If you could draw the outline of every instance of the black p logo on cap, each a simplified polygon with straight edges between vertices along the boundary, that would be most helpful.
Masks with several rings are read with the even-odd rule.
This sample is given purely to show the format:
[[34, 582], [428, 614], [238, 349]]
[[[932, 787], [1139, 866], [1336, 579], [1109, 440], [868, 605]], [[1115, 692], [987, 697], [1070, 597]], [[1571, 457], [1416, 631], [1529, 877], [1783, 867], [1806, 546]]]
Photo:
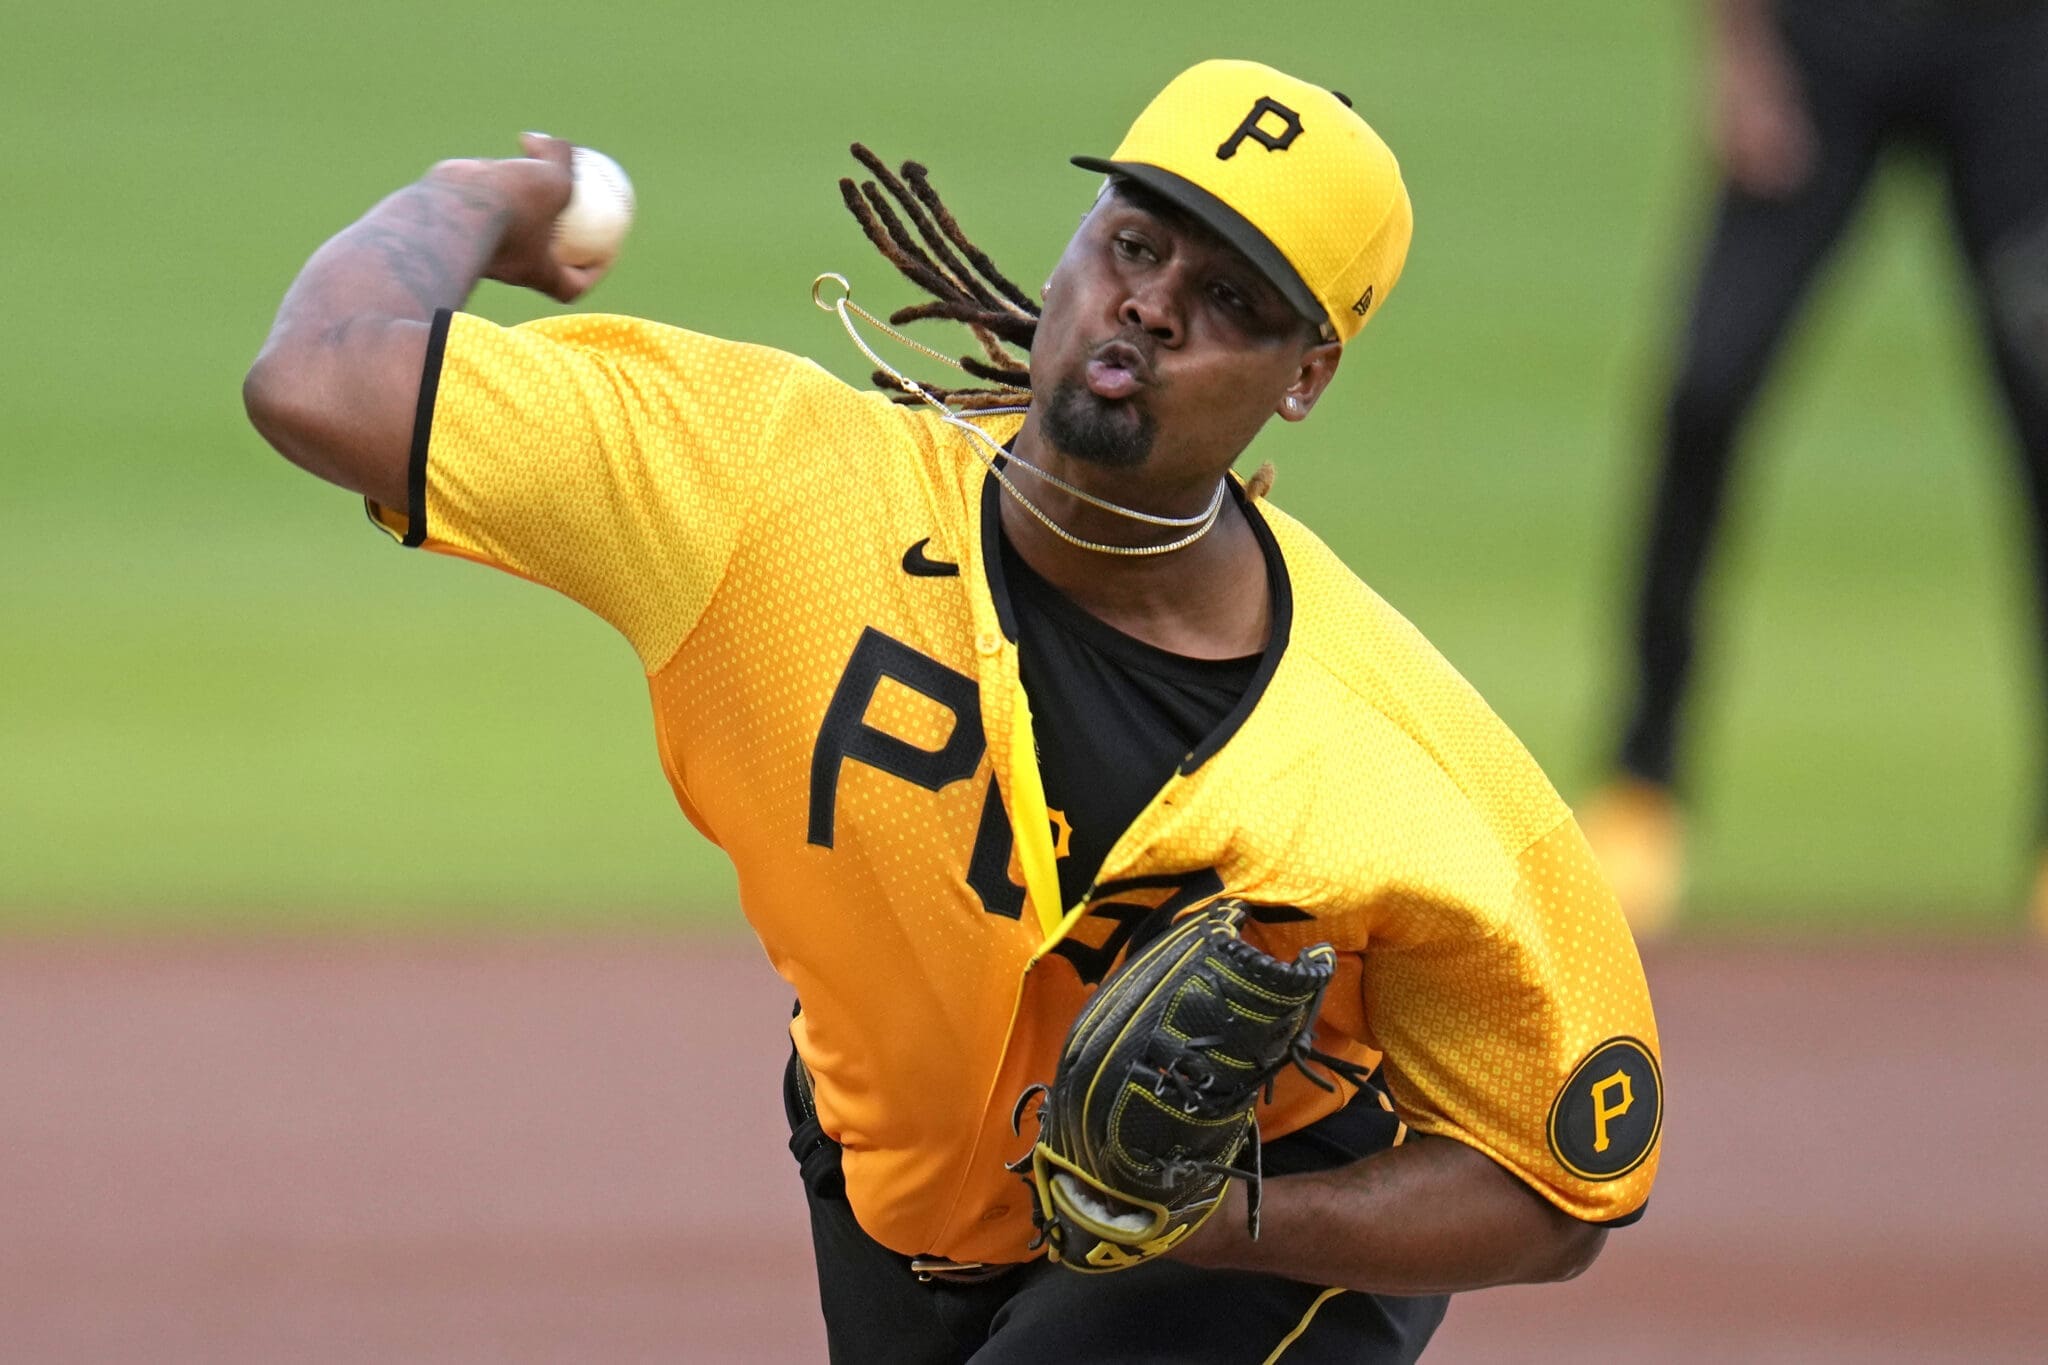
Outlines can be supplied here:
[[[1266, 96], [1261, 96], [1232, 135], [1217, 150], [1218, 159], [1227, 160], [1234, 156], [1240, 144], [1248, 138], [1273, 151], [1285, 151], [1304, 130], [1300, 116], [1293, 110]], [[1285, 131], [1277, 137], [1261, 127], [1261, 120], [1268, 114], [1276, 115], [1285, 122]]]

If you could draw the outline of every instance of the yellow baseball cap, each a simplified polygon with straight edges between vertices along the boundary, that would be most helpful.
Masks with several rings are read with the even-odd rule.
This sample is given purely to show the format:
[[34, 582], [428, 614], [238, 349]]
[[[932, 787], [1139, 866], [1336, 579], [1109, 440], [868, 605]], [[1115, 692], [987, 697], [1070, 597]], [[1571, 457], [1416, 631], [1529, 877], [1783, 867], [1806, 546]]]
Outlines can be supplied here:
[[1210, 59], [1178, 75], [1140, 114], [1111, 158], [1072, 157], [1081, 168], [1129, 178], [1190, 213], [1240, 250], [1326, 338], [1349, 341], [1393, 290], [1403, 268], [1414, 224], [1411, 202], [1393, 154], [1345, 97], [1255, 62]]

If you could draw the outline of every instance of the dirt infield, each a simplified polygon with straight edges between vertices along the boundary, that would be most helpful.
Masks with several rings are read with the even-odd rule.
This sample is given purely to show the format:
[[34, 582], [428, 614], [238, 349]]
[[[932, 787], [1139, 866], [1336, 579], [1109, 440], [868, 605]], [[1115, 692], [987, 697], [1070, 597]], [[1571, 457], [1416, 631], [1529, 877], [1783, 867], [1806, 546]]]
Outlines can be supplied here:
[[[783, 1139], [777, 1089], [788, 997], [753, 947], [724, 940], [0, 943], [0, 1358], [35, 1362], [804, 1361], [823, 1359], [803, 1213]], [[1615, 1235], [1602, 1262], [1573, 1285], [1472, 1294], [1457, 1301], [1430, 1361], [2019, 1361], [2048, 1356], [2048, 956], [2021, 946], [1816, 948], [1674, 947], [1650, 959], [1670, 1089], [1664, 1174], [1645, 1223]]]

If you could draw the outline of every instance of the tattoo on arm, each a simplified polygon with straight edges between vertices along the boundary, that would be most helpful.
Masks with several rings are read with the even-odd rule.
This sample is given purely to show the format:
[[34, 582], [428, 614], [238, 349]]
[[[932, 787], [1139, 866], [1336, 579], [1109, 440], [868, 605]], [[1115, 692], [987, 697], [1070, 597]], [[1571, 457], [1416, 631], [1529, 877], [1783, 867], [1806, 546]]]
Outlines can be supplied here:
[[286, 296], [277, 319], [278, 330], [303, 328], [325, 348], [347, 346], [359, 324], [400, 320], [427, 321], [437, 309], [461, 307], [486, 268], [511, 215], [501, 198], [479, 187], [430, 179], [398, 191], [324, 246], [309, 263]]
[[406, 289], [425, 312], [461, 304], [473, 288], [484, 261], [478, 259], [478, 242], [496, 243], [510, 215], [501, 201], [465, 186], [429, 181], [415, 187], [417, 192], [401, 196], [393, 206], [400, 221], [391, 224], [364, 222], [361, 246], [379, 255], [394, 282]]
[[450, 163], [390, 195], [313, 254], [286, 293], [269, 336], [244, 382], [244, 400], [257, 427], [287, 458], [318, 475], [389, 506], [405, 506], [409, 494], [409, 455], [428, 325], [437, 309], [462, 307], [478, 280], [491, 271], [510, 278], [529, 268], [541, 224], [521, 224], [521, 202], [487, 164]]

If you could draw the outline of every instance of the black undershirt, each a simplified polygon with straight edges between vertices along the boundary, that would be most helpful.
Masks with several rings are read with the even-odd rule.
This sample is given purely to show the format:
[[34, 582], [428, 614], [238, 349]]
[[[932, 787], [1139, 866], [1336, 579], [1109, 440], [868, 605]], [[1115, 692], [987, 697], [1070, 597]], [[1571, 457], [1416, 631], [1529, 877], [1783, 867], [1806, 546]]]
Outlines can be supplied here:
[[1192, 659], [1165, 651], [1122, 633], [1086, 612], [1034, 572], [1003, 536], [1001, 546], [1004, 578], [1016, 619], [1021, 678], [1031, 707], [1041, 775], [1049, 808], [1063, 815], [1072, 832], [1067, 854], [1058, 861], [1062, 903], [1071, 907], [1089, 890], [1110, 848], [1193, 750], [1222, 723], [1250, 688], [1262, 655], [1223, 660]]

